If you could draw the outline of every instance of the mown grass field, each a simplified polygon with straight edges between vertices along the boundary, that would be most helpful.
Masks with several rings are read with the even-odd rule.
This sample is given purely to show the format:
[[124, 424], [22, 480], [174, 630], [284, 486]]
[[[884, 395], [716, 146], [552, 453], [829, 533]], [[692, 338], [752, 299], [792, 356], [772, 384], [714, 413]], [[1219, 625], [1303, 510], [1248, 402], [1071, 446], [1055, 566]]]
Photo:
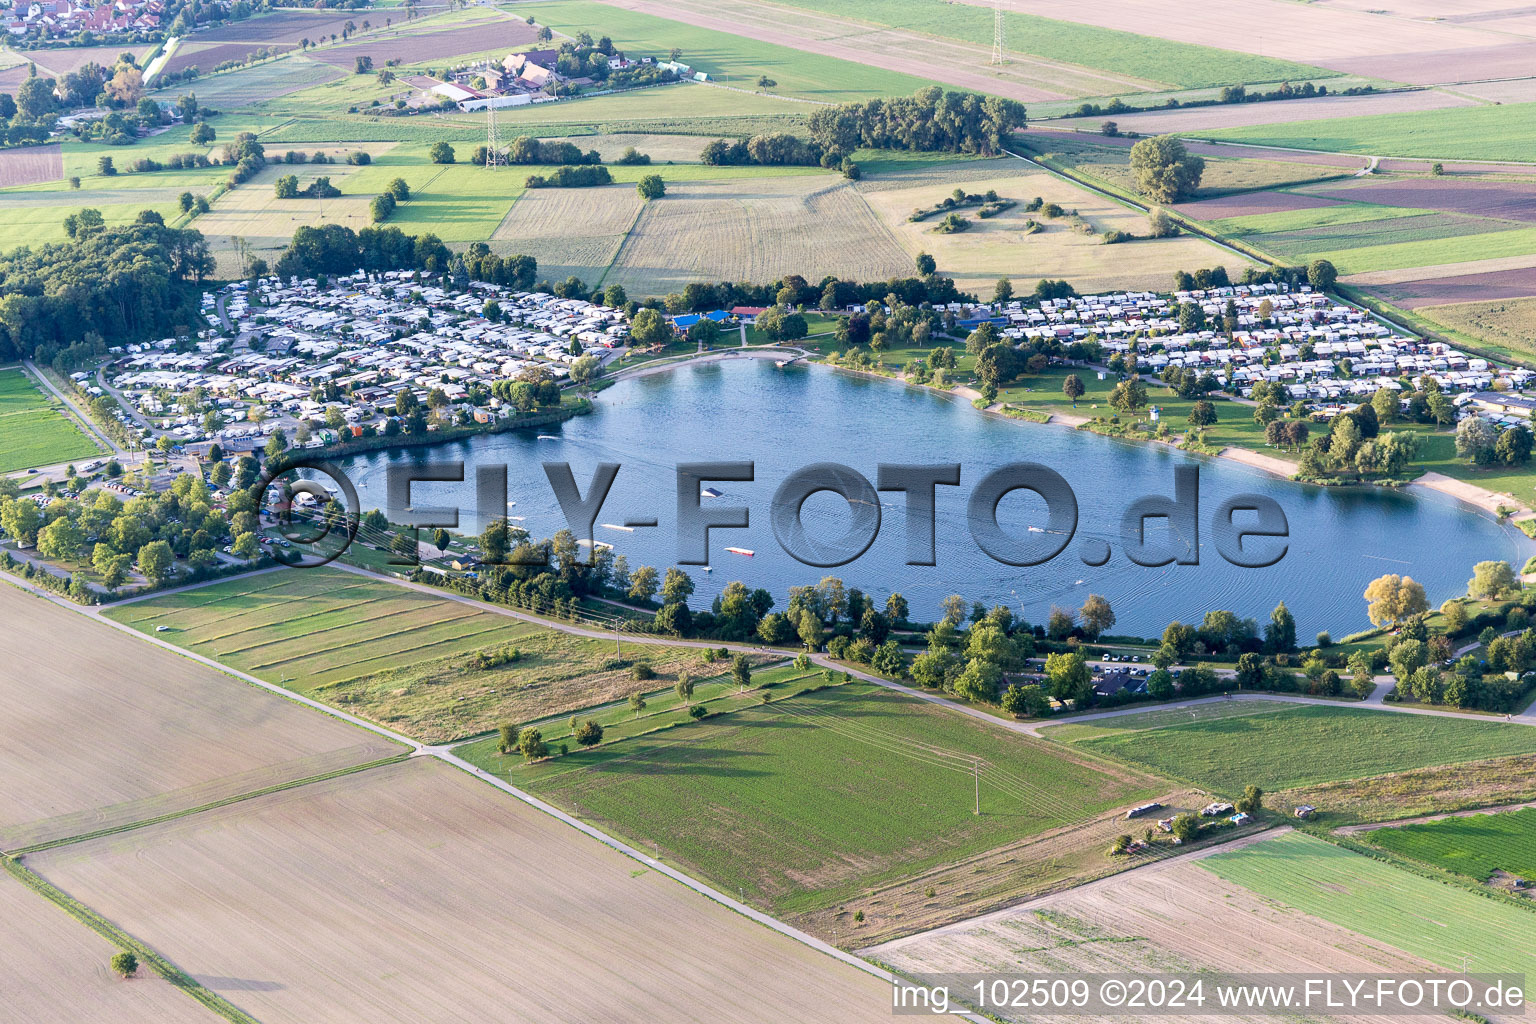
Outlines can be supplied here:
[[[522, 722], [624, 697], [635, 688], [626, 662], [616, 658], [612, 642], [577, 637], [428, 593], [342, 571], [319, 569], [260, 574], [117, 607], [108, 612], [114, 619], [245, 672], [369, 718], [420, 739], [439, 741], [486, 733], [503, 721]], [[630, 647], [625, 656], [653, 664], [664, 687], [681, 666], [699, 674], [697, 653], [665, 647]], [[479, 651], [504, 651], [518, 650], [517, 660], [484, 671], [471, 668], [468, 657]]]
[[1339, 707], [1291, 706], [1265, 714], [1187, 722], [1158, 729], [1082, 741], [1090, 751], [1229, 795], [1239, 794], [1250, 783], [1269, 791], [1437, 765], [1536, 751], [1536, 729], [1487, 722]]
[[[1357, 248], [1327, 248], [1321, 244], [1313, 250], [1312, 257], [1330, 260], [1342, 275], [1530, 254], [1536, 247], [1536, 227], [1523, 227], [1509, 230], [1494, 230], [1473, 234], [1460, 234], [1453, 237], [1422, 237]], [[1488, 221], [1491, 227], [1505, 222]]]
[[[786, 913], [814, 911], [876, 882], [897, 879], [1075, 821], [1159, 791], [1160, 782], [1139, 772], [1122, 773], [1065, 749], [1029, 740], [880, 688], [856, 682], [726, 714], [512, 772], [513, 781], [702, 874]], [[973, 815], [972, 758], [981, 758], [981, 816]]]
[[38, 385], [21, 370], [13, 367], [0, 369], [0, 473], [59, 463], [72, 459], [87, 458], [98, 453], [98, 446], [61, 412], [52, 407]]
[[1536, 103], [1459, 107], [1435, 110], [1253, 126], [1201, 133], [1214, 138], [1276, 146], [1388, 156], [1495, 161], [1529, 161], [1536, 150]]
[[846, 102], [882, 96], [910, 94], [934, 82], [868, 65], [810, 53], [585, 0], [519, 5], [516, 12], [573, 37], [581, 30], [610, 35], [617, 45], [639, 54], [665, 55], [674, 47], [681, 49], [685, 63], [733, 86], [751, 89], [761, 75], [777, 81], [776, 93], [828, 102]]
[[1299, 833], [1292, 833], [1198, 861], [1201, 867], [1226, 880], [1304, 912], [1328, 920], [1421, 957], [1447, 969], [1469, 971], [1526, 973], [1536, 956], [1536, 914], [1419, 876]]
[[1185, 708], [1154, 709], [1124, 716], [1081, 723], [1066, 722], [1045, 728], [1041, 734], [1049, 739], [1074, 743], [1087, 740], [1114, 737], [1198, 721], [1207, 721], [1266, 714], [1293, 706], [1284, 702], [1255, 700], [1205, 703]]
[[1487, 881], [1497, 870], [1527, 878], [1536, 877], [1536, 809], [1527, 808], [1509, 812], [1456, 817], [1372, 831], [1363, 837], [1371, 844], [1412, 859], [1481, 881]]
[[[1188, 88], [1250, 82], [1273, 82], [1332, 76], [1330, 71], [1286, 61], [1008, 11], [1004, 15], [1008, 51], [1052, 60], [1063, 61]], [[941, 0], [784, 0], [791, 6], [990, 46], [993, 36], [993, 12], [984, 6], [946, 3]]]

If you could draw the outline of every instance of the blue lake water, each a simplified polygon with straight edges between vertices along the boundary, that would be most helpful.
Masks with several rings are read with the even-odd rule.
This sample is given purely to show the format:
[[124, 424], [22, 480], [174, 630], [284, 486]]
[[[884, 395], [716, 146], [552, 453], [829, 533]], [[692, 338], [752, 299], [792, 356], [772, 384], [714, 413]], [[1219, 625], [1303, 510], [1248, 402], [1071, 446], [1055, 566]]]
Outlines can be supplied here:
[[[385, 508], [386, 467], [462, 458], [470, 482], [478, 465], [507, 465], [510, 513], [538, 539], [567, 525], [541, 464], [568, 461], [584, 494], [598, 462], [622, 464], [597, 523], [656, 518], [659, 526], [630, 533], [596, 527], [596, 540], [613, 544], [632, 566], [677, 564], [675, 465], [689, 461], [755, 462], [755, 482], [713, 483], [722, 496], [702, 502], [705, 510], [745, 505], [750, 527], [710, 531], [710, 572], [684, 565], [697, 583], [693, 607], [702, 609], [733, 578], [771, 590], [782, 608], [788, 588], [836, 575], [882, 600], [893, 589], [907, 596], [914, 618], [935, 618], [940, 600], [952, 592], [990, 604], [1007, 603], [1032, 622], [1043, 622], [1053, 605], [1076, 608], [1092, 592], [1108, 597], [1118, 616], [1116, 633], [1158, 633], [1171, 618], [1197, 623], [1206, 610], [1222, 607], [1263, 622], [1282, 598], [1295, 614], [1303, 640], [1326, 628], [1336, 636], [1368, 626], [1361, 593], [1370, 579], [1394, 571], [1423, 582], [1432, 603], [1463, 592], [1475, 561], [1502, 557], [1520, 565], [1536, 545], [1481, 510], [1425, 489], [1322, 488], [1296, 484], [1238, 464], [1067, 429], [984, 416], [960, 400], [885, 380], [864, 378], [813, 365], [778, 369], [771, 360], [735, 359], [625, 380], [599, 395], [595, 413], [543, 430], [483, 436], [439, 446], [369, 453], [345, 464], [365, 508]], [[961, 484], [937, 489], [935, 566], [907, 565], [905, 500], [901, 493], [881, 492], [881, 524], [875, 540], [857, 560], [830, 570], [801, 565], [781, 549], [768, 518], [774, 490], [793, 472], [818, 461], [845, 464], [875, 482], [878, 464], [960, 463]], [[994, 561], [977, 546], [968, 527], [967, 502], [976, 483], [999, 466], [1025, 461], [1044, 464], [1066, 477], [1079, 505], [1078, 531], [1064, 551], [1046, 564], [1020, 569]], [[1174, 495], [1174, 469], [1185, 464], [1199, 468], [1199, 565], [1135, 565], [1123, 554], [1121, 519], [1130, 502], [1144, 495]], [[1278, 502], [1290, 526], [1286, 554], [1274, 566], [1258, 569], [1231, 566], [1216, 550], [1210, 524], [1218, 503], [1235, 494], [1263, 494]], [[1044, 543], [1044, 503], [1028, 491], [1015, 491], [998, 505], [998, 521], [1010, 534]], [[478, 533], [473, 484], [415, 483], [413, 505], [462, 508], [460, 530]], [[839, 537], [852, 521], [843, 499], [823, 492], [805, 502], [802, 521], [811, 537]], [[1095, 542], [1108, 544], [1112, 556], [1099, 568], [1085, 564], [1080, 552]], [[1156, 542], [1166, 531], [1166, 521], [1150, 520], [1147, 537]], [[726, 552], [728, 545], [755, 551], [751, 558]]]

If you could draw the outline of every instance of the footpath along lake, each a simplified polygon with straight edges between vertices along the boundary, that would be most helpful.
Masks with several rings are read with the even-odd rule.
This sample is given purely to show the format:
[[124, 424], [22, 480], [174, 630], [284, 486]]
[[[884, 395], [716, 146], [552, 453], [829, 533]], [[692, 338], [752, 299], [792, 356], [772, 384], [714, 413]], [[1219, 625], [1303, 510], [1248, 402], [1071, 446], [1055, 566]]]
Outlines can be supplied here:
[[[540, 464], [567, 461], [584, 495], [598, 462], [623, 465], [596, 522], [607, 525], [655, 517], [659, 526], [626, 532], [597, 525], [594, 536], [627, 557], [630, 567], [676, 565], [676, 464], [707, 461], [753, 461], [756, 481], [713, 483], [722, 496], [703, 500], [704, 509], [746, 505], [750, 527], [710, 531], [710, 571], [684, 565], [697, 584], [692, 606], [703, 609], [731, 579], [770, 589], [782, 610], [789, 586], [811, 584], [829, 573], [883, 601], [895, 589], [909, 599], [914, 619], [936, 618], [940, 600], [953, 592], [988, 604], [1007, 603], [1032, 622], [1044, 622], [1052, 605], [1077, 608], [1091, 591], [1108, 597], [1118, 615], [1117, 634], [1156, 634], [1172, 619], [1198, 623], [1206, 610], [1222, 608], [1263, 621], [1282, 598], [1296, 616], [1301, 640], [1327, 629], [1336, 637], [1368, 626], [1361, 593], [1370, 579], [1393, 571], [1423, 582], [1432, 604], [1463, 592], [1474, 562], [1502, 557], [1520, 566], [1536, 545], [1486, 512], [1427, 489], [1324, 488], [1294, 483], [1236, 463], [1054, 426], [1018, 422], [980, 414], [962, 400], [814, 365], [777, 368], [771, 359], [729, 359], [624, 380], [599, 395], [595, 412], [540, 431], [486, 435], [453, 444], [372, 452], [344, 463], [365, 509], [386, 507], [386, 468], [393, 464], [464, 460], [466, 484], [413, 484], [413, 507], [452, 506], [461, 509], [460, 531], [479, 532], [473, 485], [475, 466], [506, 464], [512, 521], [540, 539], [567, 525]], [[880, 532], [868, 550], [847, 565], [827, 570], [799, 564], [779, 546], [769, 519], [773, 493], [790, 473], [817, 462], [842, 463], [875, 482], [878, 464], [961, 464], [961, 485], [936, 489], [936, 566], [907, 566], [905, 496], [882, 491]], [[1066, 477], [1080, 508], [1076, 536], [1054, 560], [1027, 569], [1000, 564], [978, 547], [968, 527], [967, 504], [977, 482], [1000, 465], [1039, 462]], [[1199, 466], [1199, 565], [1134, 565], [1124, 554], [1119, 525], [1127, 507], [1142, 495], [1174, 495], [1174, 470], [1181, 465]], [[1220, 502], [1236, 494], [1259, 494], [1276, 500], [1289, 522], [1289, 549], [1276, 565], [1258, 569], [1233, 566], [1217, 552], [1210, 522]], [[844, 500], [823, 492], [805, 502], [802, 521], [811, 537], [840, 537], [853, 519]], [[998, 524], [1023, 539], [1046, 524], [1044, 501], [1018, 490], [998, 505]], [[1109, 544], [1112, 557], [1099, 568], [1085, 564], [1079, 552], [1093, 539]], [[1147, 539], [1159, 540], [1160, 520], [1150, 520]], [[751, 550], [753, 557], [726, 552], [727, 546]]]

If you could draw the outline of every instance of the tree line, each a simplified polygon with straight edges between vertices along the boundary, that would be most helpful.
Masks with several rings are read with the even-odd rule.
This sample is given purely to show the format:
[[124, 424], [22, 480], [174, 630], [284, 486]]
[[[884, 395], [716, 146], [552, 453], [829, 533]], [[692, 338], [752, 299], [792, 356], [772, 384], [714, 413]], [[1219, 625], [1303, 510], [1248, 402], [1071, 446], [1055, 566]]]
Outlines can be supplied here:
[[1016, 101], [929, 86], [909, 97], [881, 98], [820, 109], [811, 115], [809, 126], [813, 140], [826, 152], [845, 156], [860, 148], [954, 152], [987, 155], [1000, 154], [1010, 133], [1025, 125], [1026, 108]]

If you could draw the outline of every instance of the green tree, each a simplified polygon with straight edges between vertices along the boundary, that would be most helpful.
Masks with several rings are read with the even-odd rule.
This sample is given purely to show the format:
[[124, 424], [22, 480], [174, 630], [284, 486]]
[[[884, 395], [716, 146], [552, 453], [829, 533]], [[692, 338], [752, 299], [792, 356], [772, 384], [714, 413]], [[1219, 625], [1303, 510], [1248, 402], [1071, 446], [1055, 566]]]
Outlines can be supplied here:
[[665, 604], [683, 603], [694, 593], [694, 583], [687, 573], [675, 567], [668, 569], [663, 579], [661, 590], [662, 598]]
[[1272, 652], [1291, 652], [1297, 648], [1296, 621], [1282, 600], [1273, 611], [1264, 631], [1264, 641], [1266, 649]]
[[1050, 688], [1051, 695], [1060, 701], [1079, 699], [1085, 694], [1091, 681], [1091, 672], [1080, 652], [1052, 653], [1047, 655], [1044, 669]]
[[1474, 575], [1468, 583], [1468, 593], [1471, 597], [1495, 600], [1505, 594], [1517, 590], [1519, 585], [1510, 563], [1500, 560], [1478, 562], [1474, 567]]
[[920, 276], [927, 276], [936, 273], [936, 261], [934, 257], [927, 253], [920, 253], [916, 258], [916, 268]]
[[519, 729], [511, 723], [502, 723], [497, 726], [498, 734], [498, 752], [504, 755], [509, 753], [516, 748]]
[[1257, 813], [1261, 810], [1264, 793], [1260, 787], [1251, 784], [1245, 787], [1242, 797], [1234, 802], [1234, 808], [1239, 812], [1252, 815]]
[[816, 651], [820, 649], [824, 636], [823, 626], [820, 617], [813, 611], [809, 609], [802, 609], [799, 616], [797, 631], [800, 641], [811, 651]]
[[1337, 279], [1337, 271], [1333, 264], [1325, 259], [1316, 259], [1307, 264], [1307, 278], [1313, 288], [1322, 291], [1327, 291], [1333, 288]]
[[522, 729], [518, 736], [517, 747], [527, 761], [532, 761], [546, 756], [550, 753], [539, 729], [530, 726]]
[[438, 164], [451, 164], [455, 162], [455, 152], [453, 147], [447, 142], [440, 141], [433, 144], [429, 151], [429, 157], [432, 162]]
[[627, 596], [632, 600], [643, 602], [649, 602], [657, 592], [659, 585], [659, 576], [655, 568], [648, 566], [641, 566], [632, 573], [630, 579], [630, 585]]
[[1198, 187], [1205, 165], [1203, 158], [1188, 153], [1182, 141], [1171, 134], [1139, 140], [1131, 149], [1131, 166], [1136, 176], [1139, 192], [1160, 203], [1174, 203], [1192, 194]]
[[159, 585], [165, 582], [172, 570], [173, 562], [173, 553], [169, 544], [163, 540], [154, 540], [138, 548], [137, 559], [139, 569], [152, 584]]
[[122, 951], [113, 955], [109, 962], [110, 969], [124, 979], [133, 977], [137, 974], [139, 967], [138, 957], [132, 951]]
[[661, 198], [665, 195], [666, 190], [663, 178], [657, 174], [650, 174], [640, 178], [636, 185], [637, 194], [643, 199], [648, 201]]
[[1133, 377], [1115, 384], [1109, 395], [1109, 404], [1120, 413], [1130, 415], [1147, 405], [1148, 397], [1145, 385], [1138, 379]]
[[603, 726], [593, 719], [588, 719], [578, 725], [574, 731], [573, 735], [578, 744], [585, 747], [591, 747], [601, 742], [604, 732]]
[[648, 704], [643, 693], [638, 691], [631, 694], [628, 699], [628, 705], [633, 712], [636, 720]]
[[1374, 625], [1395, 627], [1404, 619], [1428, 611], [1428, 605], [1423, 586], [1409, 577], [1396, 574], [1387, 574], [1369, 583], [1362, 597], [1368, 602], [1367, 615]]
[[687, 671], [679, 672], [674, 687], [674, 691], [679, 699], [686, 705], [691, 705], [695, 685], [691, 676]]
[[666, 344], [671, 341], [673, 336], [671, 327], [659, 311], [647, 308], [636, 311], [630, 323], [630, 337], [633, 343], [640, 345]]
[[1077, 400], [1085, 393], [1085, 386], [1080, 376], [1074, 373], [1069, 375], [1064, 379], [1062, 388], [1063, 392], [1073, 403], [1075, 408]]
[[1041, 687], [1035, 684], [1011, 684], [1005, 692], [1001, 700], [1002, 709], [1017, 718], [1028, 717], [1043, 717], [1049, 713], [1049, 700]]
[[258, 556], [259, 550], [259, 540], [253, 532], [246, 532], [238, 535], [233, 542], [231, 550], [234, 556], [243, 560], [249, 560]]
[[1002, 678], [1002, 669], [995, 663], [984, 659], [972, 658], [954, 684], [954, 692], [964, 699], [982, 702], [994, 702], [997, 698], [997, 690]]
[[79, 527], [68, 515], [59, 517], [39, 531], [37, 539], [37, 550], [43, 557], [58, 561], [70, 561], [76, 557], [85, 539]]
[[1207, 427], [1217, 422], [1217, 412], [1214, 404], [1207, 400], [1202, 399], [1195, 402], [1187, 418], [1189, 424], [1198, 427]]
[[1172, 834], [1181, 844], [1188, 843], [1197, 838], [1201, 825], [1199, 817], [1195, 813], [1185, 812], [1175, 817], [1171, 824]]
[[1090, 594], [1079, 612], [1079, 617], [1085, 634], [1090, 639], [1096, 639], [1102, 634], [1107, 632], [1116, 624], [1116, 616], [1108, 600], [1099, 595]]
[[737, 683], [739, 692], [743, 692], [751, 683], [751, 663], [745, 654], [737, 654], [732, 661], [731, 673], [733, 680]]

